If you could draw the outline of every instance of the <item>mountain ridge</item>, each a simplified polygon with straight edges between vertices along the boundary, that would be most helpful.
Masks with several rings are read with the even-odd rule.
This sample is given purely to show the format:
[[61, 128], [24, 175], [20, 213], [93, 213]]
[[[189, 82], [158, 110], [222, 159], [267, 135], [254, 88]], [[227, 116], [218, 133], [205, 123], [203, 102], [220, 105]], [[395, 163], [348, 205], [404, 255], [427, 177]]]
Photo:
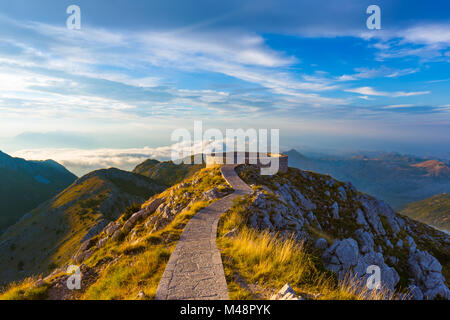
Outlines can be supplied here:
[[3, 181], [0, 185], [0, 231], [4, 230], [19, 220], [25, 214], [43, 202], [54, 196], [75, 181], [77, 177], [69, 171], [63, 166], [52, 160], [38, 161], [33, 160], [29, 161], [21, 158], [14, 158], [0, 151], [0, 181]]
[[96, 235], [108, 222], [116, 219], [127, 207], [137, 203], [142, 203], [150, 196], [165, 189], [150, 178], [113, 168], [94, 171], [78, 179], [57, 195], [38, 206], [19, 222], [9, 228], [7, 232], [0, 236], [0, 255], [5, 258], [0, 261], [0, 279], [4, 282], [23, 279], [24, 277], [46, 271], [54, 266], [63, 264], [74, 254], [80, 243]]

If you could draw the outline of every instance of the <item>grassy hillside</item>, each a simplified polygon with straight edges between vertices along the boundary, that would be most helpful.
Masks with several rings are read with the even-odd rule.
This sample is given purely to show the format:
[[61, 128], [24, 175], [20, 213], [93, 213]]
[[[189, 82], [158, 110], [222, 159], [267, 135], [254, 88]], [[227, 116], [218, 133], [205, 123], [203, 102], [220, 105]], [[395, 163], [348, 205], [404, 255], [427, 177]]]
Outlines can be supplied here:
[[180, 182], [186, 178], [190, 177], [201, 169], [205, 167], [204, 165], [176, 164], [171, 161], [167, 161], [161, 162], [157, 160], [149, 159], [144, 162], [136, 167], [132, 172], [151, 178], [157, 182], [168, 187]]
[[76, 177], [62, 166], [51, 160], [43, 161], [26, 161], [22, 159], [14, 158], [0, 152], [0, 232], [15, 223], [25, 214], [43, 202], [54, 196], [75, 181]]
[[0, 237], [0, 281], [4, 283], [14, 280], [19, 280], [34, 274], [44, 273], [56, 267], [66, 264], [74, 254], [82, 242], [93, 236], [103, 228], [109, 221], [117, 219], [127, 206], [137, 203], [142, 203], [150, 196], [163, 190], [163, 187], [146, 177], [116, 169], [109, 169], [95, 171], [79, 179], [59, 194], [30, 212], [30, 216], [11, 227], [9, 231]]
[[450, 194], [446, 193], [442, 193], [423, 200], [409, 204], [401, 212], [401, 213], [411, 218], [416, 220], [433, 226], [437, 228], [445, 231], [450, 232]]
[[[56, 270], [54, 274], [46, 278], [39, 288], [35, 285], [38, 275], [27, 279], [17, 284], [12, 284], [4, 293], [0, 295], [0, 299], [111, 299], [134, 299], [140, 291], [144, 291], [146, 300], [152, 298], [155, 293], [167, 262], [186, 224], [197, 212], [222, 196], [228, 194], [231, 190], [217, 169], [203, 169], [194, 176], [152, 197], [141, 206], [145, 211], [155, 199], [162, 199], [158, 209], [153, 208], [150, 215], [145, 219], [136, 220], [129, 228], [131, 212], [124, 212], [114, 223], [117, 227], [118, 236], [108, 233], [104, 230], [89, 241], [89, 245], [85, 250], [90, 251], [91, 255], [82, 261], [84, 265], [82, 271], [84, 275], [82, 290], [68, 291], [65, 287], [64, 283], [67, 276], [63, 270]], [[205, 192], [215, 188], [220, 193], [218, 197], [212, 198], [205, 197]], [[71, 260], [70, 263], [80, 264]], [[59, 282], [64, 285], [58, 286]]]

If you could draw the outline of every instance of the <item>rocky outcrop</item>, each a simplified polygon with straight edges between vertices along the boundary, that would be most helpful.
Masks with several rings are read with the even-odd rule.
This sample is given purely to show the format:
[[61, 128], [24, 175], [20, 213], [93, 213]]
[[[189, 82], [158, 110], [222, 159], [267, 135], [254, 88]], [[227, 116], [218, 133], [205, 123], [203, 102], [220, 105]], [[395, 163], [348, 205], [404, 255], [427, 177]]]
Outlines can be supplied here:
[[304, 300], [300, 297], [297, 297], [296, 293], [295, 292], [291, 286], [287, 283], [277, 293], [271, 296], [270, 300]]
[[108, 221], [104, 219], [100, 219], [88, 232], [82, 239], [81, 242], [83, 242], [90, 239], [100, 233], [103, 229], [108, 223]]
[[[393, 291], [402, 286], [403, 290], [413, 290], [410, 295], [417, 299], [449, 298], [449, 291], [445, 279], [442, 274], [442, 266], [429, 250], [440, 252], [440, 256], [448, 260], [450, 240], [449, 236], [397, 214], [384, 202], [365, 194], [360, 193], [349, 183], [342, 183], [329, 177], [291, 168], [287, 175], [276, 176], [269, 178], [262, 177], [250, 166], [240, 167], [242, 177], [257, 190], [248, 200], [248, 223], [252, 228], [273, 230], [288, 235], [292, 233], [300, 240], [308, 242], [321, 252], [323, 264], [326, 268], [336, 273], [339, 279], [349, 276], [357, 276], [364, 282], [371, 274], [368, 267], [378, 266], [381, 274], [381, 286]], [[328, 238], [334, 239], [330, 246], [326, 239], [316, 236], [320, 234], [327, 234]]]
[[348, 275], [353, 276], [355, 275], [361, 278], [367, 278], [372, 274], [367, 271], [369, 266], [376, 266], [380, 268], [381, 281], [384, 286], [392, 291], [393, 291], [400, 278], [395, 268], [390, 267], [385, 263], [382, 253], [376, 252], [371, 248], [364, 254], [360, 253], [358, 243], [352, 238], [341, 240], [336, 240], [331, 247], [327, 249], [322, 256], [326, 268], [336, 273], [341, 281]]
[[[417, 285], [418, 285], [415, 290], [415, 295], [421, 296], [421, 294], [426, 298], [433, 298], [439, 296], [446, 299], [450, 299], [450, 291], [445, 284], [445, 280], [441, 273], [442, 267], [438, 260], [427, 252], [419, 250], [414, 250], [409, 257], [408, 262], [411, 269], [411, 273]], [[419, 289], [422, 292], [418, 293]]]

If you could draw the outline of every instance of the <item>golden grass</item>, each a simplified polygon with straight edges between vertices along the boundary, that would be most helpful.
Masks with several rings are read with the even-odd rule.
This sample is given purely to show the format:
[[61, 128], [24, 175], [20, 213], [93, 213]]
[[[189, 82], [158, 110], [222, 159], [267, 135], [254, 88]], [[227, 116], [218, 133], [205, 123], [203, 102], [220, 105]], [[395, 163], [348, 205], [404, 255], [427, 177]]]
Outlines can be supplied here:
[[20, 282], [15, 282], [10, 284], [0, 295], [0, 300], [42, 300], [46, 298], [48, 288], [48, 284], [46, 283], [38, 287], [34, 285], [37, 280], [36, 278], [27, 278]]
[[161, 246], [153, 246], [144, 252], [136, 256], [128, 256], [121, 259], [115, 264], [107, 267], [101, 276], [85, 293], [82, 298], [88, 300], [118, 300], [135, 299], [137, 295], [140, 291], [144, 291], [146, 297], [152, 298], [156, 292], [157, 287], [167, 262], [170, 256], [171, 250]]
[[85, 263], [88, 265], [94, 265], [114, 247], [113, 253], [122, 257], [116, 263], [109, 266], [105, 269], [95, 283], [91, 285], [81, 298], [88, 300], [119, 300], [135, 299], [137, 295], [140, 291], [144, 291], [146, 299], [152, 299], [156, 292], [157, 288], [170, 256], [185, 226], [190, 219], [197, 212], [210, 204], [209, 200], [193, 203], [188, 209], [176, 216], [174, 220], [167, 226], [161, 230], [143, 237], [137, 242], [132, 243], [124, 242], [122, 244], [114, 243], [110, 243]]
[[[377, 290], [368, 290], [361, 281], [354, 277], [347, 277], [341, 282], [337, 281], [334, 274], [324, 269], [319, 258], [307, 252], [302, 242], [296, 241], [293, 237], [283, 238], [276, 234], [253, 230], [243, 227], [237, 236], [229, 239], [225, 237], [220, 238], [218, 243], [222, 253], [229, 291], [231, 299], [253, 299], [257, 297], [248, 289], [249, 285], [255, 285], [266, 290], [265, 298], [269, 298], [271, 294], [279, 290], [284, 284], [289, 283], [298, 295], [309, 297], [314, 296], [319, 299], [357, 300], [370, 299], [378, 300], [395, 299], [394, 295], [384, 288]], [[242, 285], [243, 279], [247, 285]], [[238, 282], [237, 277], [242, 279]]]

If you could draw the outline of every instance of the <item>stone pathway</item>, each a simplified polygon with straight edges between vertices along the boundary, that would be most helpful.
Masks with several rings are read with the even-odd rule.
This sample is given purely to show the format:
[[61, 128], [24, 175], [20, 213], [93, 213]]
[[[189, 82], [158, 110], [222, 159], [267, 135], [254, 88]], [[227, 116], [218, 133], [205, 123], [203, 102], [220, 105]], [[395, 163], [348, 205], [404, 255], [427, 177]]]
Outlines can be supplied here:
[[229, 299], [227, 286], [220, 253], [216, 245], [217, 226], [220, 216], [232, 206], [233, 201], [237, 196], [251, 193], [252, 189], [247, 184], [241, 180], [234, 170], [237, 165], [223, 165], [220, 170], [223, 176], [235, 191], [231, 194], [214, 202], [209, 206], [201, 210], [188, 222], [176, 247], [169, 260], [155, 295], [155, 300], [177, 300], [184, 299], [197, 300], [218, 299], [225, 300]]

